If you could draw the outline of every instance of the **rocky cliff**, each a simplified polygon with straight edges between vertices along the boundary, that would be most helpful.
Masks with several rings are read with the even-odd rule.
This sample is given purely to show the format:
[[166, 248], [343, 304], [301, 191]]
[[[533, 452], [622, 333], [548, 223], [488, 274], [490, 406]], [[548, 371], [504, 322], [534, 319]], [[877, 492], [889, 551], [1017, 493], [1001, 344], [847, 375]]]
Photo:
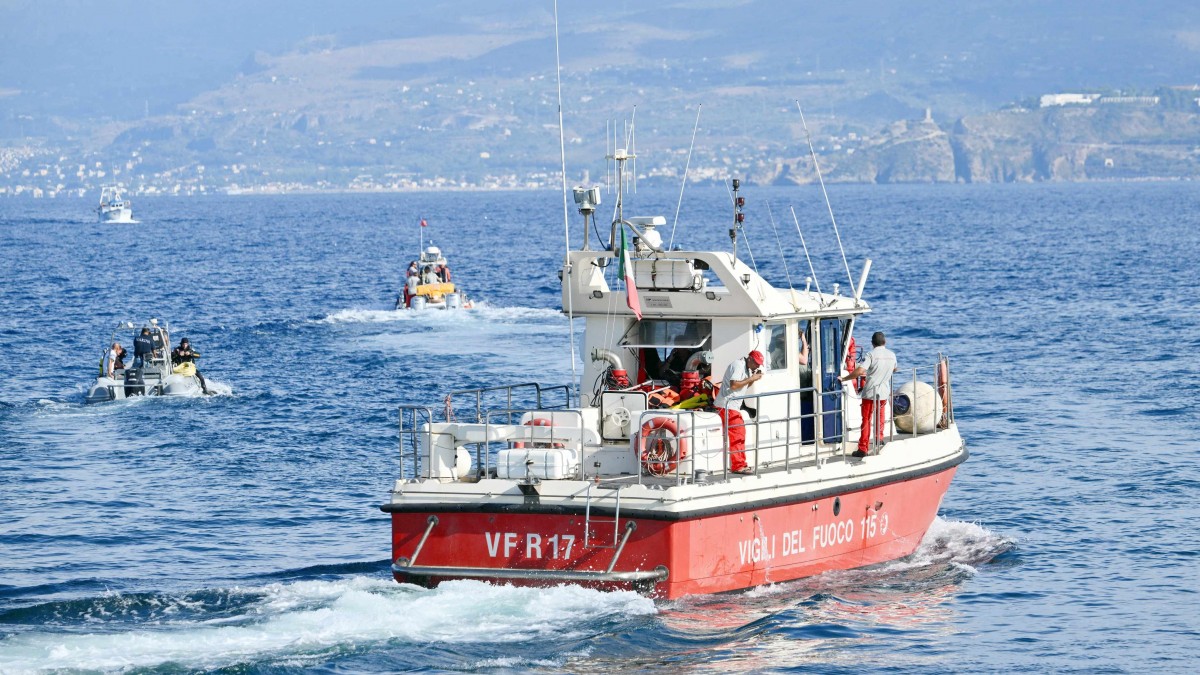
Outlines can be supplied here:
[[[820, 159], [824, 179], [834, 182], [903, 183], [962, 182], [970, 183], [1153, 179], [1179, 179], [1200, 176], [1200, 114], [1125, 104], [1097, 104], [1089, 106], [1005, 110], [983, 115], [962, 118], [944, 126], [932, 120], [894, 123], [865, 143], [825, 152]], [[817, 180], [809, 155], [781, 162], [757, 178], [764, 183], [808, 183]]]

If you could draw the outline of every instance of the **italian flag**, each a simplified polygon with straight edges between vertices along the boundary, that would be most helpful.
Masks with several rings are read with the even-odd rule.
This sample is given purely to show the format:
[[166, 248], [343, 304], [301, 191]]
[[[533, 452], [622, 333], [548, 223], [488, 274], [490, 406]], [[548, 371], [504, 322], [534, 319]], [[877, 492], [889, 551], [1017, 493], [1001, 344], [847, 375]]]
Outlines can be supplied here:
[[628, 306], [635, 314], [640, 321], [642, 318], [642, 313], [633, 274], [633, 270], [628, 251], [626, 241], [626, 233], [622, 225], [621, 238], [621, 256], [619, 266], [619, 274], [623, 277], [627, 294], [627, 302]]

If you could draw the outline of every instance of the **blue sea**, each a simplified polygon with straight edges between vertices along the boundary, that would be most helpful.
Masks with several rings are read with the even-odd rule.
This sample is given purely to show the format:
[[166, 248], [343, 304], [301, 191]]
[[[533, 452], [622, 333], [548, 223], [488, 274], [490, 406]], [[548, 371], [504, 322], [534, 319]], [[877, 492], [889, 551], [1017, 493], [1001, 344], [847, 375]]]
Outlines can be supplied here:
[[[556, 272], [564, 250], [563, 201], [555, 192], [475, 192], [133, 199], [137, 225], [96, 224], [91, 200], [0, 199], [0, 673], [716, 672], [919, 673], [1006, 672], [1194, 672], [1200, 668], [1200, 357], [1200, 192], [1194, 183], [1066, 185], [830, 186], [845, 262], [818, 189], [746, 187], [747, 225], [738, 250], [778, 286], [851, 287], [867, 257], [873, 260], [859, 336], [883, 329], [903, 368], [931, 365], [940, 351], [951, 357], [958, 424], [970, 450], [926, 539], [909, 559], [746, 591], [667, 602], [577, 588], [525, 589], [463, 581], [430, 590], [395, 583], [388, 572], [389, 522], [379, 510], [398, 472], [397, 404], [439, 403], [448, 390], [529, 381], [563, 385], [572, 379], [571, 346], [583, 325], [562, 315]], [[153, 318], [169, 321], [175, 338], [189, 337], [215, 396], [83, 404], [105, 343], [118, 321]], [[423, 236], [441, 247], [477, 309], [458, 313], [392, 311], [401, 276]], [[691, 186], [684, 197], [673, 239], [689, 247], [727, 248], [732, 211], [725, 187]], [[675, 215], [678, 187], [629, 194], [626, 215]], [[584, 237], [571, 210], [572, 246]], [[799, 245], [801, 232], [813, 256], [811, 270]]]

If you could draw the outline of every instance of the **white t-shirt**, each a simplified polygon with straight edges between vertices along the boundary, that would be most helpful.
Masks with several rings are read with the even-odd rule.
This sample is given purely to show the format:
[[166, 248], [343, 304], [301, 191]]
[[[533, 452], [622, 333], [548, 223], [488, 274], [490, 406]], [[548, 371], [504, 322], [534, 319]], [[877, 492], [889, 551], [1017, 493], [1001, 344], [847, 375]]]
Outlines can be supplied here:
[[732, 396], [745, 394], [745, 390], [733, 392], [731, 382], [747, 379], [750, 375], [747, 369], [745, 358], [739, 358], [729, 365], [724, 374], [719, 391], [714, 403], [716, 407], [731, 409], [739, 409], [742, 403], [740, 400], [733, 403], [729, 400]]
[[109, 348], [111, 349], [106, 352], [104, 363], [104, 373], [106, 377], [113, 370], [118, 357], [117, 356], [117, 350]]

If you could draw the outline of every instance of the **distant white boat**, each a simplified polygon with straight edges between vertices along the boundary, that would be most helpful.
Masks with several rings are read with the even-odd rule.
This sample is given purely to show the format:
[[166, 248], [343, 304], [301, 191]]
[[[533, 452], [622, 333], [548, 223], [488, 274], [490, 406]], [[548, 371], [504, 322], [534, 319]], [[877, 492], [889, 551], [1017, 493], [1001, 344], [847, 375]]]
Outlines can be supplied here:
[[103, 186], [99, 204], [96, 210], [100, 222], [109, 223], [134, 223], [130, 202], [124, 199], [118, 185]]

